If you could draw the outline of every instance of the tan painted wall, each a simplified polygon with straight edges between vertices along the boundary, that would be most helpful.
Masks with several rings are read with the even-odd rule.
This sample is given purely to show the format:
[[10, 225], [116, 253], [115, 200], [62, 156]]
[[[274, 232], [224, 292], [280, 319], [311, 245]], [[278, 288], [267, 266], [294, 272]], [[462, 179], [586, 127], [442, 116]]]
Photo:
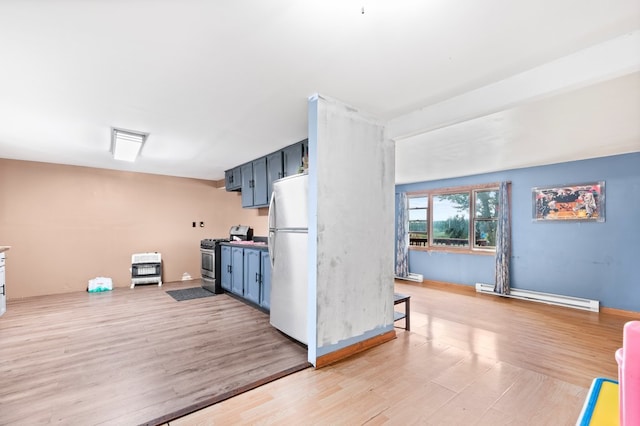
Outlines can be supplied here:
[[[6, 275], [8, 299], [85, 290], [89, 279], [99, 276], [111, 277], [116, 287], [129, 286], [131, 254], [142, 252], [161, 252], [163, 260], [163, 282], [179, 281], [185, 272], [195, 279], [200, 277], [199, 241], [204, 238], [228, 237], [229, 226], [240, 224], [253, 226], [255, 235], [267, 236], [266, 209], [242, 209], [240, 194], [218, 189], [212, 181], [33, 162], [0, 159], [0, 245], [8, 245]], [[192, 221], [205, 222], [205, 228], [192, 228]]]

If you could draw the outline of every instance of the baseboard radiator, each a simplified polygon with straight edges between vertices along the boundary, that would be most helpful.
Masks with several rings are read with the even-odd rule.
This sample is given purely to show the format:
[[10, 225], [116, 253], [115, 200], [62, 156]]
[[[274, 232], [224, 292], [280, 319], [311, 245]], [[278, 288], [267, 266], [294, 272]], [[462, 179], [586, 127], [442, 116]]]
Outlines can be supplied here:
[[[568, 296], [511, 288], [509, 295], [500, 295], [518, 299], [527, 300], [561, 306], [590, 311], [595, 312], [599, 312], [599, 301]], [[488, 294], [499, 295], [493, 291], [494, 285], [492, 284], [476, 283], [476, 292]]]
[[423, 281], [423, 274], [409, 273], [409, 275], [405, 277], [397, 276], [394, 277], [397, 279], [411, 281], [422, 283]]

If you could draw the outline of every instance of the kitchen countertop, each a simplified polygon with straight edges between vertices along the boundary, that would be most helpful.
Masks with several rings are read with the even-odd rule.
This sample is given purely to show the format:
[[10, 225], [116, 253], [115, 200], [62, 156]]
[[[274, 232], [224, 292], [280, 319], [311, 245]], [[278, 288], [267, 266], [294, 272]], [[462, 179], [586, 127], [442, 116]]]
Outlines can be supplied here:
[[265, 250], [269, 249], [267, 244], [262, 242], [246, 241], [231, 241], [229, 242], [225, 242], [221, 243], [221, 245], [225, 245], [239, 247], [257, 249], [261, 249]]
[[0, 253], [7, 251], [12, 247], [10, 246], [0, 246]]

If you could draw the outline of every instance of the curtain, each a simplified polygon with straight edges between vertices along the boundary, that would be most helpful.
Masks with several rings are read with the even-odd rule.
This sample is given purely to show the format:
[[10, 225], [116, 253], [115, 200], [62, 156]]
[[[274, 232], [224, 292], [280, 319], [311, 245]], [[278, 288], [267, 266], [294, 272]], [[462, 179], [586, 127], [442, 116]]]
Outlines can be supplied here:
[[495, 281], [494, 292], [507, 295], [510, 293], [510, 266], [511, 244], [511, 231], [509, 193], [509, 182], [501, 182], [499, 190], [498, 213], [496, 239], [496, 252]]
[[408, 211], [409, 213], [408, 198], [405, 192], [396, 194], [396, 204], [397, 208], [396, 221], [396, 248], [395, 275], [398, 277], [407, 277], [409, 274], [408, 258], [409, 254], [409, 236], [407, 227], [409, 222]]

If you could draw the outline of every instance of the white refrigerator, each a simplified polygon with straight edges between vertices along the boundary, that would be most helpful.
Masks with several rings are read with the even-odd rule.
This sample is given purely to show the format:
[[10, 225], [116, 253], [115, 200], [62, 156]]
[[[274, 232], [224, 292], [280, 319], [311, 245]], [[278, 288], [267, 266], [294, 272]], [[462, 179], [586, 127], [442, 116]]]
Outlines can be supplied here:
[[308, 245], [308, 174], [299, 174], [274, 181], [269, 210], [269, 230], [268, 247], [272, 268], [270, 310], [270, 322], [273, 326], [289, 336], [308, 345], [307, 329]]

